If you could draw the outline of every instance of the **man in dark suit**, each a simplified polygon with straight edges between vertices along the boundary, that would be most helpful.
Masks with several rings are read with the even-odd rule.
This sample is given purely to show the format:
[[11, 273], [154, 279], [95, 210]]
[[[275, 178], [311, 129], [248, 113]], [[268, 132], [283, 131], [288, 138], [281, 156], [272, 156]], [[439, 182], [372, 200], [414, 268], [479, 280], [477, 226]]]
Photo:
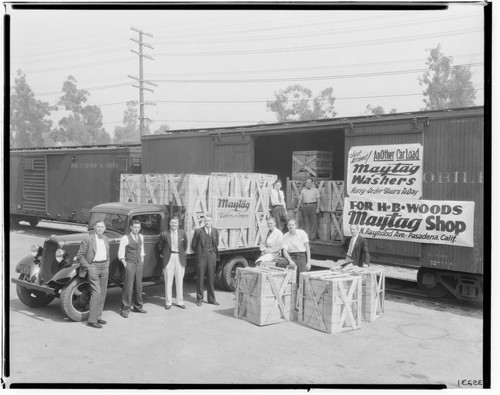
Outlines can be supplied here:
[[354, 265], [361, 267], [365, 264], [370, 267], [370, 256], [367, 244], [367, 241], [363, 237], [359, 235], [359, 229], [357, 225], [351, 225], [350, 229], [352, 237], [346, 239], [346, 242], [344, 246], [347, 250], [347, 255], [346, 260], [352, 260]]
[[106, 228], [102, 220], [96, 222], [94, 226], [94, 232], [91, 232], [81, 243], [77, 256], [77, 260], [80, 264], [80, 276], [84, 278], [87, 273], [91, 290], [90, 306], [89, 311], [88, 326], [95, 328], [101, 328], [106, 322], [101, 317], [105, 301], [107, 289], [109, 272], [109, 244], [106, 236], [103, 235]]
[[205, 272], [207, 275], [207, 298], [209, 304], [219, 305], [215, 298], [214, 282], [215, 274], [216, 262], [219, 261], [219, 253], [218, 249], [219, 239], [219, 234], [217, 229], [212, 227], [212, 217], [208, 214], [204, 219], [204, 227], [195, 230], [192, 241], [192, 249], [196, 252], [197, 260], [197, 305], [201, 307], [204, 296], [204, 284]]
[[185, 309], [183, 298], [183, 280], [185, 272], [186, 260], [187, 238], [185, 232], [179, 229], [179, 218], [175, 216], [170, 219], [170, 229], [161, 233], [157, 244], [157, 248], [162, 259], [162, 268], [164, 276], [165, 288], [166, 309], [169, 310], [172, 305], [172, 287], [175, 276], [177, 304], [178, 307]]

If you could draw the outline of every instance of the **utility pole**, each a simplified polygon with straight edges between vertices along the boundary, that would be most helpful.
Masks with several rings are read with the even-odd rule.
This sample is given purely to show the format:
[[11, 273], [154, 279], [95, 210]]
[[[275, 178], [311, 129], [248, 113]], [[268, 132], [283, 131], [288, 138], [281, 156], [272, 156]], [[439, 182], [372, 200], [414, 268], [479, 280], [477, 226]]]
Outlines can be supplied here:
[[140, 132], [141, 139], [144, 133], [144, 123], [145, 119], [144, 110], [144, 105], [154, 103], [144, 102], [144, 89], [154, 93], [154, 91], [144, 86], [146, 84], [152, 86], [157, 86], [156, 84], [148, 80], [144, 80], [143, 71], [143, 58], [154, 60], [150, 55], [143, 53], [143, 47], [154, 49], [150, 44], [143, 42], [143, 36], [153, 37], [153, 35], [136, 28], [132, 27], [130, 29], [140, 34], [139, 35], [139, 39], [133, 38], [129, 39], [139, 45], [139, 51], [131, 50], [131, 51], [139, 56], [139, 78], [128, 74], [128, 77], [133, 79], [137, 81], [139, 85], [132, 85], [139, 89], [139, 96], [140, 114], [139, 116]]

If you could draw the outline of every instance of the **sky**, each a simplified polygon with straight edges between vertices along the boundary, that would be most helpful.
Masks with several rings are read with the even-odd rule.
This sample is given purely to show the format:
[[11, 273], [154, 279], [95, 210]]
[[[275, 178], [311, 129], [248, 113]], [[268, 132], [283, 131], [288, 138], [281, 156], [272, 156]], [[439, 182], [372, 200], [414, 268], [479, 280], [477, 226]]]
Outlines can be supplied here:
[[[143, 51], [155, 60], [144, 59], [144, 79], [154, 82], [153, 93], [146, 91], [144, 100], [153, 104], [145, 106], [145, 115], [152, 120], [151, 131], [167, 124], [173, 130], [236, 126], [277, 122], [276, 116], [266, 107], [266, 101], [274, 99], [274, 92], [293, 84], [299, 84], [312, 90], [314, 97], [327, 87], [333, 87], [337, 117], [357, 116], [364, 113], [367, 105], [381, 106], [388, 112], [394, 108], [399, 112], [418, 111], [424, 107], [422, 91], [417, 79], [425, 70], [428, 50], [439, 45], [446, 56], [452, 56], [455, 64], [471, 65], [473, 86], [477, 90], [476, 105], [484, 104], [484, 24], [483, 7], [478, 4], [452, 4], [444, 11], [404, 11], [270, 10], [202, 10], [198, 9], [149, 11], [7, 10], [11, 17], [11, 87], [19, 68], [26, 74], [28, 83], [38, 99], [56, 104], [64, 81], [70, 74], [77, 79], [77, 88], [89, 90], [88, 104], [100, 106], [105, 129], [112, 137], [116, 126], [122, 125], [126, 102], [139, 99], [139, 92], [129, 75], [139, 77], [139, 57], [130, 50], [138, 51], [138, 33], [130, 28], [140, 29], [154, 37], [144, 36], [144, 41], [154, 48]], [[54, 125], [66, 114], [62, 109], [53, 113]]]

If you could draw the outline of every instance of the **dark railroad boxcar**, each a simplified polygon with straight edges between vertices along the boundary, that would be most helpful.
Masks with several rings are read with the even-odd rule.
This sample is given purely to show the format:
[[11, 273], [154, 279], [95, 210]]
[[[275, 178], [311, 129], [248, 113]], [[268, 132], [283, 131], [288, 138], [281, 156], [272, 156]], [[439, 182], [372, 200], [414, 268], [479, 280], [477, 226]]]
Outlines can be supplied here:
[[31, 149], [11, 149], [10, 154], [10, 219], [11, 225], [24, 220], [34, 226], [41, 220], [49, 220], [80, 223], [88, 223], [91, 208], [98, 204], [119, 200], [120, 175], [124, 173], [141, 173], [141, 145], [116, 145], [69, 147], [54, 147]]
[[[440, 296], [450, 292], [461, 299], [482, 299], [484, 190], [483, 185], [484, 159], [484, 107], [472, 107], [461, 109], [353, 117], [311, 121], [183, 131], [170, 131], [161, 135], [144, 136], [142, 140], [143, 156], [143, 173], [170, 172], [205, 174], [211, 172], [254, 172], [276, 174], [283, 180], [292, 176], [292, 152], [297, 151], [329, 151], [333, 153], [333, 180], [347, 180], [347, 156], [352, 146], [377, 146], [419, 143], [423, 148], [422, 200], [475, 201], [474, 218], [474, 247], [464, 247], [370, 238], [368, 242], [373, 262], [385, 264], [419, 268], [418, 283], [429, 294]], [[317, 257], [345, 257], [340, 241], [313, 241], [312, 252]]]

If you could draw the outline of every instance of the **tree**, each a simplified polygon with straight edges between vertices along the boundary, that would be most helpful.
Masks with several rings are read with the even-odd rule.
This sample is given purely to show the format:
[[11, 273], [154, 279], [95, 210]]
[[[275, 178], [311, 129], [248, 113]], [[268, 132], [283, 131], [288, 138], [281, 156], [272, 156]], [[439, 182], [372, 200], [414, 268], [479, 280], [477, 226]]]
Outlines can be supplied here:
[[138, 114], [136, 106], [137, 102], [131, 101], [127, 103], [127, 107], [124, 113], [123, 120], [124, 126], [116, 126], [114, 132], [114, 143], [136, 142], [140, 142], [140, 132], [138, 126]]
[[[383, 107], [379, 105], [377, 106], [375, 106], [367, 105], [363, 114], [361, 115], [381, 115], [386, 114], [386, 113]], [[394, 108], [392, 108], [389, 113], [390, 114], [395, 113], [398, 111]]]
[[94, 105], [85, 105], [89, 92], [83, 89], [78, 89], [76, 85], [77, 81], [71, 74], [64, 83], [62, 88], [63, 94], [57, 103], [70, 113], [59, 121], [59, 128], [52, 133], [52, 138], [61, 144], [68, 145], [89, 145], [109, 144], [112, 140], [103, 127], [103, 120], [102, 113], [99, 107]]
[[470, 70], [470, 66], [460, 65], [453, 66], [453, 58], [450, 56], [445, 56], [441, 51], [441, 47], [439, 44], [437, 47], [429, 50], [429, 55], [426, 62], [428, 69], [418, 79], [420, 86], [425, 86], [424, 97], [425, 109], [432, 110], [455, 108], [473, 106], [476, 92], [472, 85], [471, 79], [472, 73]]
[[333, 109], [335, 98], [333, 95], [333, 88], [328, 88], [324, 90], [315, 98], [311, 100], [312, 94], [311, 90], [297, 84], [288, 86], [287, 88], [278, 92], [274, 92], [275, 100], [267, 102], [267, 108], [274, 112], [279, 122], [292, 121], [303, 121], [317, 119], [331, 118], [335, 117], [336, 113]]
[[36, 99], [34, 93], [26, 80], [26, 75], [20, 70], [18, 70], [13, 89], [13, 93], [10, 96], [10, 146], [14, 148], [37, 147], [45, 146], [47, 137], [50, 133], [53, 123], [51, 119], [46, 119], [55, 108], [48, 103]]
[[170, 127], [166, 124], [162, 124], [158, 129], [153, 132], [153, 134], [159, 134], [164, 133], [170, 130]]

